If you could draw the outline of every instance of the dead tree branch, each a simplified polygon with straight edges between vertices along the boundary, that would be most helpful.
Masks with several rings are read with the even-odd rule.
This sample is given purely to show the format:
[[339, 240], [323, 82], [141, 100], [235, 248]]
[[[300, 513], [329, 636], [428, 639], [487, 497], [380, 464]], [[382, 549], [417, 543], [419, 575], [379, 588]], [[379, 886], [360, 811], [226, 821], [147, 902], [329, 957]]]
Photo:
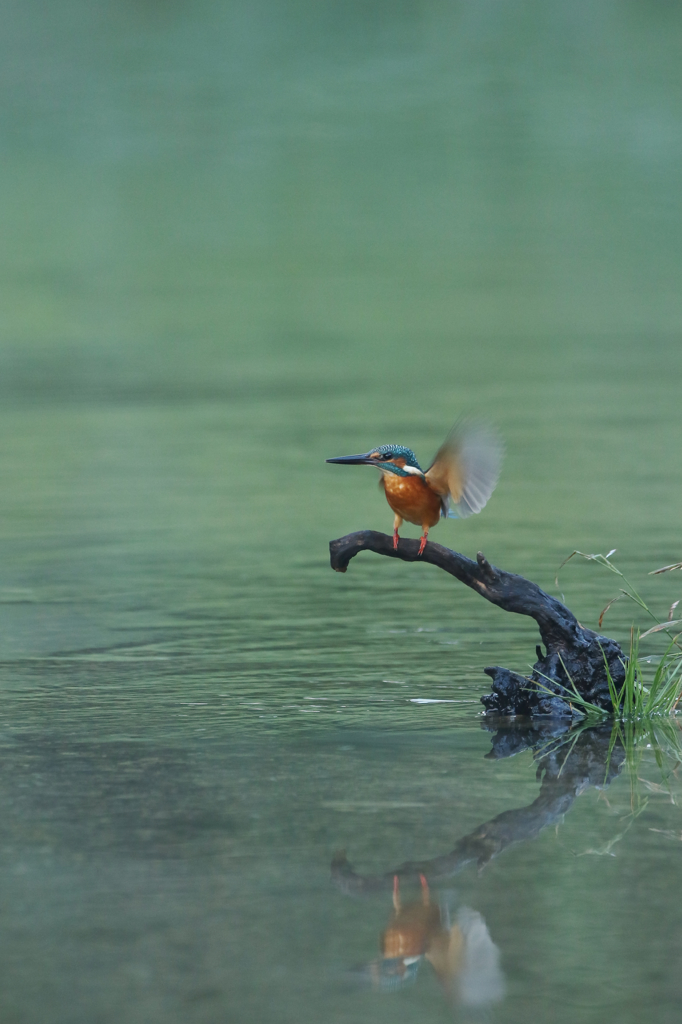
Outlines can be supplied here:
[[486, 667], [485, 671], [493, 680], [493, 693], [481, 698], [488, 713], [505, 714], [570, 716], [576, 713], [570, 706], [569, 692], [574, 686], [583, 699], [606, 710], [612, 709], [606, 673], [605, 659], [615, 682], [620, 685], [624, 677], [624, 655], [616, 642], [582, 626], [568, 608], [529, 580], [491, 565], [480, 551], [476, 561], [434, 542], [428, 542], [422, 555], [418, 556], [419, 541], [403, 538], [395, 551], [391, 536], [374, 531], [360, 531], [330, 542], [331, 567], [337, 572], [345, 572], [351, 559], [364, 550], [410, 562], [419, 561], [436, 565], [503, 610], [529, 616], [537, 622], [546, 653], [536, 648], [538, 659], [528, 679], [501, 667]]

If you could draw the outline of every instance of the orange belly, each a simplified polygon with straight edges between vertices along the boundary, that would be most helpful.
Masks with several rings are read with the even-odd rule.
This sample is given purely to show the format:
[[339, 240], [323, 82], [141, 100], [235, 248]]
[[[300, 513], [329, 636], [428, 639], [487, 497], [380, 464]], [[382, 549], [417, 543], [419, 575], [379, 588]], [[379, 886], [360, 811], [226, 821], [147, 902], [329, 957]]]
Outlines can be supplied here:
[[385, 473], [383, 477], [383, 484], [387, 500], [391, 508], [406, 521], [424, 527], [434, 526], [439, 521], [441, 505], [439, 496], [430, 488], [422, 478], [412, 475], [403, 477], [392, 473]]

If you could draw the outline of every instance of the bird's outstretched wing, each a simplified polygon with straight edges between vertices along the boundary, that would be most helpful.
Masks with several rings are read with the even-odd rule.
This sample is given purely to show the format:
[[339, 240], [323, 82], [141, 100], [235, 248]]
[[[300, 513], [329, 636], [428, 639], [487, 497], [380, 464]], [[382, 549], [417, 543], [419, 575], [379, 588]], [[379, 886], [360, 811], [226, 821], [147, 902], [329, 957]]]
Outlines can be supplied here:
[[491, 427], [483, 423], [471, 421], [460, 421], [450, 432], [436, 454], [431, 465], [425, 474], [427, 481], [441, 498], [441, 515], [456, 518], [464, 518], [481, 511], [489, 499], [496, 485], [499, 475], [504, 447], [499, 437]]

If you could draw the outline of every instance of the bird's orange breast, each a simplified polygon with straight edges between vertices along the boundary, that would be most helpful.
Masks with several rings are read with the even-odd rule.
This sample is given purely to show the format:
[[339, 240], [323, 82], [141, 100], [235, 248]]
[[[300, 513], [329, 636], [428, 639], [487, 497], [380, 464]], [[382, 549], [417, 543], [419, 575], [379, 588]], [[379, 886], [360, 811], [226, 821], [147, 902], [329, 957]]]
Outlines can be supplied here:
[[434, 526], [440, 519], [441, 499], [429, 486], [423, 478], [415, 475], [399, 476], [393, 473], [385, 473], [383, 477], [383, 484], [387, 500], [392, 510], [407, 521], [420, 526]]

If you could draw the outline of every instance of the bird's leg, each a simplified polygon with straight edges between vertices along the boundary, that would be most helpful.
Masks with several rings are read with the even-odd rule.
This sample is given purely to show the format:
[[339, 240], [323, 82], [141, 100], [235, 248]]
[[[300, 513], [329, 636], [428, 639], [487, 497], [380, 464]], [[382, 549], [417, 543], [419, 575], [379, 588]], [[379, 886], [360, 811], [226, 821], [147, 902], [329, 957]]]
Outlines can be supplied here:
[[423, 527], [424, 532], [421, 538], [420, 547], [418, 552], [418, 556], [421, 556], [426, 545], [428, 536], [429, 529], [428, 525]]
[[394, 519], [393, 544], [394, 550], [397, 550], [398, 546], [399, 538], [398, 531], [403, 522], [403, 518], [396, 513], [395, 512]]
[[430, 893], [428, 883], [426, 878], [424, 874], [421, 872], [419, 876], [422, 890], [422, 901], [425, 906], [428, 906], [430, 903]]
[[400, 894], [399, 885], [399, 876], [396, 874], [393, 879], [393, 903], [396, 913], [400, 912], [401, 906]]

